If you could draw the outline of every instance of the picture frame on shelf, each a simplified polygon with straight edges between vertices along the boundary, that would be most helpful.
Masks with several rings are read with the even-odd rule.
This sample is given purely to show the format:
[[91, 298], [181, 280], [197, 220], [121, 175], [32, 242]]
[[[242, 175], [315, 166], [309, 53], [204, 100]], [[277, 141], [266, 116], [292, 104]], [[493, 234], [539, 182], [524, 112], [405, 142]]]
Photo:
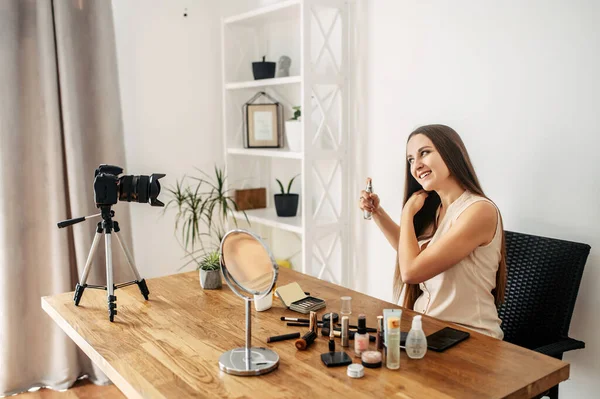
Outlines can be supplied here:
[[[279, 148], [283, 147], [283, 106], [265, 92], [259, 92], [253, 97], [243, 106], [245, 127], [244, 148]], [[253, 103], [263, 96], [271, 102]]]
[[253, 104], [248, 106], [248, 120], [247, 139], [249, 148], [280, 148], [277, 118], [277, 106], [274, 104]]

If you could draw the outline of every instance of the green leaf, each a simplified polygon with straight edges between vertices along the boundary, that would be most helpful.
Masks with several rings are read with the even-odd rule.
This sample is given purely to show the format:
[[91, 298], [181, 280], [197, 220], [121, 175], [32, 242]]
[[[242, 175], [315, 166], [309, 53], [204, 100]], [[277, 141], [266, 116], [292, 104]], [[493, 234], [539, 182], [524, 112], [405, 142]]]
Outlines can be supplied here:
[[284, 188], [283, 185], [279, 179], [276, 179], [276, 180], [280, 187], [281, 193], [281, 194], [285, 194]]
[[300, 175], [297, 175], [293, 177], [290, 181], [288, 185], [287, 194], [289, 194], [291, 189], [292, 184], [295, 178], [299, 176]]
[[[238, 208], [237, 204], [231, 195], [233, 188], [227, 188], [227, 178], [224, 170], [214, 164], [212, 176], [195, 167], [200, 176], [188, 176], [195, 184], [187, 184], [185, 174], [181, 179], [176, 181], [175, 187], [169, 187], [167, 191], [171, 197], [165, 209], [176, 208], [175, 221], [175, 237], [184, 251], [187, 261], [183, 268], [193, 262], [199, 267], [204, 256], [209, 253], [206, 248], [218, 248], [221, 240], [225, 233], [225, 227], [228, 220]], [[237, 228], [237, 219], [233, 217], [233, 221]], [[245, 220], [250, 224], [247, 216], [244, 211]]]

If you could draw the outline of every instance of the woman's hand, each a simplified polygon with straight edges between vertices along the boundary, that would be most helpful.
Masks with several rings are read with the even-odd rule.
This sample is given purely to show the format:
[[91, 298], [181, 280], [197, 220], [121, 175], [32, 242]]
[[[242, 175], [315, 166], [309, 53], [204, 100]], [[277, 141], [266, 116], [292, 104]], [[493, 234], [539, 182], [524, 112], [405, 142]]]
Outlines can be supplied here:
[[420, 211], [423, 206], [425, 201], [429, 194], [424, 190], [419, 190], [412, 195], [405, 204], [403, 209], [402, 214], [408, 217], [412, 218]]
[[362, 189], [359, 200], [359, 207], [361, 210], [370, 212], [373, 214], [377, 214], [379, 210], [380, 199], [377, 194], [373, 193], [369, 193]]

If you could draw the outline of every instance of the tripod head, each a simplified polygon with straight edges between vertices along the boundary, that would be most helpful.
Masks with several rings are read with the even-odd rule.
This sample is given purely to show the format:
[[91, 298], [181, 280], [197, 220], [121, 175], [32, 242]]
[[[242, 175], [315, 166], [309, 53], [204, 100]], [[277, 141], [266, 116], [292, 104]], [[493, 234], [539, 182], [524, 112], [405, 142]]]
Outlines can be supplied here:
[[101, 205], [99, 206], [101, 213], [96, 214], [87, 216], [70, 219], [65, 220], [57, 223], [58, 228], [62, 228], [70, 226], [84, 221], [90, 218], [95, 217], [101, 216], [104, 221], [110, 223], [112, 226], [112, 218], [115, 214], [114, 210], [111, 209], [112, 205]]

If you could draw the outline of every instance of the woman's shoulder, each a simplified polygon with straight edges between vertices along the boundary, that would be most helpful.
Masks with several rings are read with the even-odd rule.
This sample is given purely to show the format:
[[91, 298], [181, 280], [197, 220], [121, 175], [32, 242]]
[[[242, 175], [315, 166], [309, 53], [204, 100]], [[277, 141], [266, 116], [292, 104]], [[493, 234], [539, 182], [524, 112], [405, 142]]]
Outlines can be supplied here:
[[499, 211], [497, 207], [493, 201], [488, 198], [484, 196], [473, 193], [469, 191], [465, 191], [464, 195], [459, 199], [461, 200], [456, 209], [455, 214], [455, 218], [458, 218], [462, 213], [468, 209], [472, 212], [479, 216], [486, 216], [495, 217]]
[[469, 225], [481, 235], [489, 238], [486, 243], [492, 240], [495, 236], [499, 220], [498, 216], [499, 212], [495, 204], [487, 198], [476, 194], [471, 194], [468, 200], [465, 201], [457, 211], [455, 215], [455, 221], [460, 220], [461, 224], [464, 222]]

